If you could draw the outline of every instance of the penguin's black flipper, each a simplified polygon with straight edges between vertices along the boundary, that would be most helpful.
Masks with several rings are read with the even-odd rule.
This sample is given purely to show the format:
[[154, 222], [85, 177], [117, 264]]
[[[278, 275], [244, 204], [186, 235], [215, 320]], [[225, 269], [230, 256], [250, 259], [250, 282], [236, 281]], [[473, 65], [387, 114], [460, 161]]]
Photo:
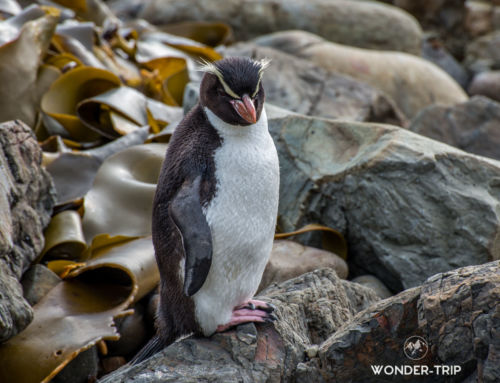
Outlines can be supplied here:
[[211, 265], [212, 255], [212, 241], [210, 228], [203, 213], [200, 198], [200, 194], [201, 174], [192, 181], [185, 181], [177, 194], [171, 202], [169, 209], [170, 215], [181, 235], [185, 254], [185, 264], [184, 293], [188, 296], [194, 295], [203, 285], [207, 277]]
[[129, 365], [135, 365], [147, 359], [163, 349], [163, 348], [167, 346], [166, 342], [160, 339], [157, 335], [150, 339], [150, 341], [129, 361]]

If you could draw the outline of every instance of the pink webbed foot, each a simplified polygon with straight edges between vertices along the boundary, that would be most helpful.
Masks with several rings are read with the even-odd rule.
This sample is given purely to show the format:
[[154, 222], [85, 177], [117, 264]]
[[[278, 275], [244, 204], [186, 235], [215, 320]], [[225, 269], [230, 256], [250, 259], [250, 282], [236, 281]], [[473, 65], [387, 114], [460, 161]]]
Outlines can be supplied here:
[[233, 311], [230, 321], [223, 325], [219, 325], [216, 330], [218, 332], [222, 332], [234, 326], [245, 323], [252, 322], [258, 322], [262, 323], [267, 322], [272, 322], [278, 318], [271, 312], [275, 309], [274, 305], [262, 301], [254, 300], [250, 300], [236, 307]]
[[241, 305], [236, 307], [236, 309], [245, 308], [252, 310], [259, 310], [264, 311], [268, 313], [272, 313], [276, 308], [273, 304], [269, 303], [263, 301], [251, 299]]

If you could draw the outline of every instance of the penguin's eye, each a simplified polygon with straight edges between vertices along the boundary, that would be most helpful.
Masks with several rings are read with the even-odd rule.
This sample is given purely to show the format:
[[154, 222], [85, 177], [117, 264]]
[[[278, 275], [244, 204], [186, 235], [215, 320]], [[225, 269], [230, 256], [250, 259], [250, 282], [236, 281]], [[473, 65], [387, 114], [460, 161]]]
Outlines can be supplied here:
[[217, 91], [217, 95], [223, 97], [228, 97], [228, 95], [225, 91], [224, 89], [218, 88]]

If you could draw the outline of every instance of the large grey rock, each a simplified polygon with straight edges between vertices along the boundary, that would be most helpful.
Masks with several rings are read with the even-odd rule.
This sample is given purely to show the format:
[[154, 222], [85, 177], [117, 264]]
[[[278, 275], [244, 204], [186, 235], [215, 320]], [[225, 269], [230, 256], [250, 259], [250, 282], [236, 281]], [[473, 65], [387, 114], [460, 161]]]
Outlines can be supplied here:
[[[239, 326], [233, 330], [207, 338], [196, 339], [190, 338], [178, 342], [136, 366], [127, 366], [103, 378], [102, 383], [132, 382], [136, 383], [173, 382], [197, 382], [201, 381], [220, 382], [292, 382], [297, 366], [304, 361], [306, 351], [313, 356], [316, 344], [324, 341], [345, 322], [351, 320], [358, 309], [363, 309], [378, 299], [372, 291], [360, 285], [340, 280], [332, 269], [320, 269], [262, 291], [264, 299], [276, 305], [276, 315], [279, 319], [273, 324], [260, 325], [248, 324]], [[349, 300], [347, 289], [352, 289], [349, 293], [354, 301]]]
[[263, 82], [266, 93], [266, 100], [275, 105], [300, 114], [351, 120], [389, 123], [400, 126], [405, 126], [407, 122], [404, 116], [393, 101], [382, 92], [364, 82], [357, 80], [352, 77], [334, 72], [330, 72], [307, 60], [298, 58], [273, 48], [260, 46], [249, 42], [233, 45], [224, 50], [224, 56], [247, 56], [256, 59], [272, 59], [271, 64], [264, 73]]
[[350, 268], [354, 275], [368, 273], [377, 275], [393, 292], [418, 285], [433, 274], [472, 264], [480, 264], [500, 257], [499, 215], [500, 181], [500, 162], [473, 155], [402, 129], [387, 125], [326, 120], [295, 115], [270, 120], [270, 129], [278, 149], [282, 174], [280, 190], [279, 225], [285, 231], [290, 231], [311, 222], [317, 222], [341, 231], [348, 241]]
[[139, 9], [132, 7], [138, 16], [155, 24], [166, 24], [191, 20], [206, 21], [222, 21], [231, 25], [238, 40], [246, 40], [250, 38], [275, 31], [291, 29], [302, 29], [322, 36], [329, 40], [343, 44], [367, 48], [402, 51], [416, 54], [420, 52], [421, 29], [413, 17], [400, 9], [380, 3], [358, 2], [343, 0], [310, 0], [306, 2], [299, 0], [257, 0], [251, 1], [229, 0], [223, 2], [216, 0], [150, 0], [146, 5]]
[[[467, 267], [433, 276], [420, 287], [405, 291], [395, 296], [373, 304], [340, 329], [318, 348], [318, 357], [304, 363], [297, 377], [297, 382], [367, 382], [371, 381], [440, 382], [500, 382], [500, 263], [496, 261], [484, 265]], [[435, 374], [398, 376], [382, 374], [376, 378], [371, 366], [399, 366], [403, 365], [426, 366]], [[413, 336], [419, 336], [423, 339], [421, 353], [411, 354], [405, 344]], [[458, 366], [453, 374], [439, 374], [436, 365]], [[417, 360], [411, 360], [406, 354]]]
[[500, 103], [494, 101], [482, 96], [475, 96], [468, 101], [451, 107], [434, 105], [424, 109], [411, 121], [409, 129], [414, 132], [451, 145], [472, 153], [500, 160]]
[[49, 175], [41, 166], [41, 151], [31, 129], [21, 122], [16, 120], [0, 124], [0, 341], [4, 341], [15, 335], [29, 324], [33, 315], [30, 307], [23, 297], [22, 288], [19, 282], [22, 275], [41, 251], [44, 244], [43, 229], [49, 222], [55, 198], [55, 192]]

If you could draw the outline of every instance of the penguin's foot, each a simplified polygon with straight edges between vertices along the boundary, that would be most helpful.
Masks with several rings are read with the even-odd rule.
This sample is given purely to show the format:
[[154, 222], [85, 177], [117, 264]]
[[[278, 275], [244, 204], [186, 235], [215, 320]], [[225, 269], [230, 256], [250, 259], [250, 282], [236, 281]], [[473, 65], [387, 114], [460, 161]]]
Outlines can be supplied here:
[[263, 301], [250, 299], [246, 302], [236, 307], [236, 310], [241, 309], [259, 310], [264, 311], [268, 313], [272, 313], [276, 308], [273, 304], [269, 303]]
[[[255, 303], [252, 302], [255, 308], [248, 308], [248, 302], [243, 306], [239, 306], [233, 310], [232, 316], [230, 320], [227, 324], [217, 326], [216, 332], [221, 332], [225, 331], [231, 327], [241, 324], [251, 322], [258, 322], [262, 323], [267, 322], [272, 322], [277, 319], [275, 315], [268, 311], [258, 308], [256, 308]], [[272, 307], [271, 311], [275, 309]], [[259, 302], [261, 301], [253, 301], [255, 302]], [[270, 309], [266, 307], [266, 310]], [[261, 302], [262, 303], [266, 304], [265, 302]]]

